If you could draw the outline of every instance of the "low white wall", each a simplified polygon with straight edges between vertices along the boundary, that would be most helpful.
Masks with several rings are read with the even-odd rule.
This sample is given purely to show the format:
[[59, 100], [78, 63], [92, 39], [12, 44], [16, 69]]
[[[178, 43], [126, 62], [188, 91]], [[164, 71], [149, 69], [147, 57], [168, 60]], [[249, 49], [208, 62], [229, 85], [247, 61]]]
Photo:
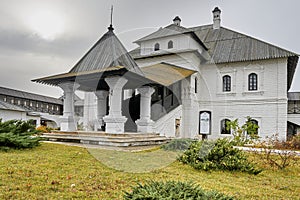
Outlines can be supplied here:
[[[179, 119], [181, 122], [182, 116], [182, 107], [181, 105], [179, 106], [164, 116], [155, 122], [153, 129], [154, 129], [154, 132], [160, 133], [161, 136], [171, 137], [175, 137], [176, 129], [176, 119]], [[180, 133], [179, 134], [180, 136], [181, 130], [182, 132], [181, 127], [178, 123], [179, 126], [178, 129]]]

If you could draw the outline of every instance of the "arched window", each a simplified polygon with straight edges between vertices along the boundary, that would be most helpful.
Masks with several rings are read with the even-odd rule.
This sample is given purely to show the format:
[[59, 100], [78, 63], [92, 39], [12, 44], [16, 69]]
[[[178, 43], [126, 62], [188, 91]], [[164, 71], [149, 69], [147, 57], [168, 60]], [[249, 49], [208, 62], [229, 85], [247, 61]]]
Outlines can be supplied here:
[[195, 78], [195, 93], [197, 93], [198, 87], [197, 88], [198, 84], [198, 80], [196, 76]]
[[257, 74], [255, 73], [251, 73], [250, 75], [249, 73], [248, 80], [248, 90], [251, 91], [256, 90], [258, 89], [257, 84], [258, 86]]
[[221, 121], [221, 125], [220, 123], [221, 127], [220, 125], [221, 133], [222, 134], [231, 134], [231, 129], [227, 129], [228, 125], [227, 123], [231, 121], [228, 119], [224, 119], [222, 120]]
[[168, 49], [174, 48], [173, 47], [173, 41], [171, 39], [168, 43]]
[[223, 75], [223, 92], [226, 92], [231, 91], [231, 77], [229, 75], [225, 75], [224, 77]]
[[253, 131], [252, 133], [256, 135], [258, 135], [258, 128], [259, 128], [258, 124], [259, 124], [257, 120], [253, 119], [250, 119], [250, 122], [254, 125], [256, 126]]
[[158, 44], [157, 42], [154, 46], [154, 51], [158, 51], [160, 48], [159, 42]]

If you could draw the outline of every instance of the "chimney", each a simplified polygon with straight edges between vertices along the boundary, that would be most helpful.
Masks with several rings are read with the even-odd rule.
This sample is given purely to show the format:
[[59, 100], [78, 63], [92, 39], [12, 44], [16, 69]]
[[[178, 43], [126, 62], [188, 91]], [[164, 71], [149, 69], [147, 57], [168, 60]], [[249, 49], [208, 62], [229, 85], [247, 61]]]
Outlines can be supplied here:
[[221, 16], [220, 18], [221, 10], [217, 7], [216, 6], [212, 12], [213, 12], [213, 29], [218, 29], [220, 28]]
[[180, 26], [181, 20], [179, 17], [180, 16], [176, 16], [173, 20], [174, 24], [178, 26]]

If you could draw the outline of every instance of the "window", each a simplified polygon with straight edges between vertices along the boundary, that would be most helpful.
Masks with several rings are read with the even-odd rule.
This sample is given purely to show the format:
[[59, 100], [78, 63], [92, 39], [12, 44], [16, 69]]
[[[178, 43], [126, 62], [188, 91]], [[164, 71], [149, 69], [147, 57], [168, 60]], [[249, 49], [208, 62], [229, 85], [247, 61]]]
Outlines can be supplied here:
[[251, 73], [250, 75], [249, 73], [248, 80], [248, 90], [250, 91], [257, 90], [258, 81], [257, 80], [257, 74], [253, 73]]
[[258, 129], [259, 127], [258, 123], [259, 125], [258, 121], [249, 117], [248, 118], [246, 122], [248, 129], [247, 135], [250, 135], [250, 137], [257, 135], [258, 135]]
[[257, 136], [258, 132], [258, 121], [254, 119], [251, 119], [250, 122], [255, 125], [256, 125], [256, 127], [254, 131], [254, 135], [255, 133]]
[[227, 92], [231, 91], [231, 77], [229, 75], [225, 75], [224, 77], [223, 75], [223, 92]]
[[222, 120], [221, 121], [221, 134], [231, 134], [231, 129], [228, 130], [227, 127], [228, 127], [227, 123], [231, 121], [228, 119], [224, 119]]
[[173, 47], [173, 41], [171, 39], [168, 43], [168, 49], [174, 48]]
[[198, 80], [196, 76], [195, 79], [195, 93], [197, 93], [197, 88], [198, 90], [197, 86], [198, 84]]
[[158, 51], [160, 48], [159, 42], [158, 44], [157, 42], [154, 46], [154, 51]]

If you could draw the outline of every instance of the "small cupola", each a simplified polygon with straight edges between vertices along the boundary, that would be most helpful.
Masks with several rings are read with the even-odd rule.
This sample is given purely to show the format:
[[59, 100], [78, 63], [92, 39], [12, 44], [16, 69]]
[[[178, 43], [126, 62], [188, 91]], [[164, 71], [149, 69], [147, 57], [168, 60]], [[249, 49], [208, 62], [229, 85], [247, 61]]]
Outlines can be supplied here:
[[177, 16], [173, 19], [173, 23], [178, 26], [180, 26], [181, 20], [179, 17], [180, 16]]
[[213, 14], [213, 29], [219, 29], [220, 27], [221, 19], [221, 15], [220, 17], [221, 13], [221, 10], [217, 7], [216, 6], [212, 12]]

